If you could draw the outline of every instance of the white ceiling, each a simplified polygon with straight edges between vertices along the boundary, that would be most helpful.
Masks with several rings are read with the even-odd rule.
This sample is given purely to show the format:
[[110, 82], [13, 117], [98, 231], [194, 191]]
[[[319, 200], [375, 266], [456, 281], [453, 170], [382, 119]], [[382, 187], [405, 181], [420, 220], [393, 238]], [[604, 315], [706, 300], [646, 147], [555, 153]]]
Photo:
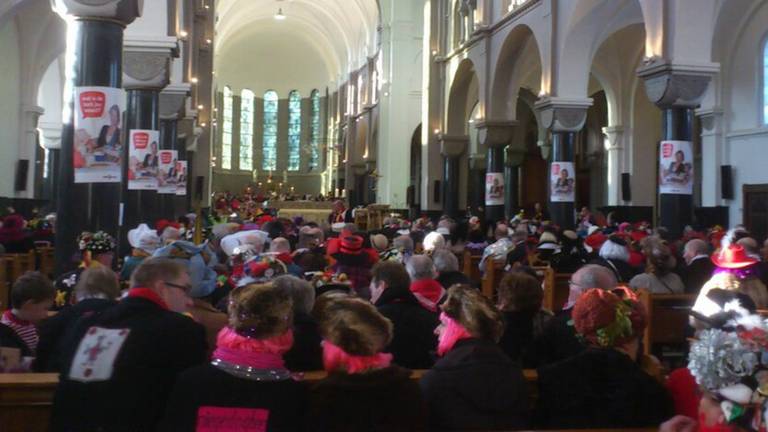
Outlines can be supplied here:
[[[304, 45], [296, 51], [314, 50], [322, 60], [325, 71], [332, 81], [361, 66], [367, 57], [373, 55], [378, 48], [379, 0], [218, 0], [218, 17], [215, 42], [217, 65], [237, 61], [249, 55], [248, 42], [263, 45], [276, 40], [290, 38], [291, 43]], [[279, 7], [287, 18], [281, 22], [273, 19]], [[271, 57], [282, 55], [276, 51]]]

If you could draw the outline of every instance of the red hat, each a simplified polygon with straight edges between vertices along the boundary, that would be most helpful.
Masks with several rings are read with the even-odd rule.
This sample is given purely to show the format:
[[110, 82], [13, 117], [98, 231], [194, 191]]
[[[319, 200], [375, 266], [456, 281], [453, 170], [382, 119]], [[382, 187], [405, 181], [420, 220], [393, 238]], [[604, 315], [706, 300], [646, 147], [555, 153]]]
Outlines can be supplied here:
[[607, 240], [607, 236], [600, 232], [597, 232], [591, 235], [590, 235], [585, 239], [584, 243], [588, 246], [595, 250], [600, 249], [603, 243]]
[[363, 238], [355, 235], [351, 235], [342, 238], [340, 246], [340, 252], [346, 254], [353, 255], [357, 255], [362, 252]]
[[614, 347], [641, 335], [647, 323], [645, 310], [630, 291], [619, 290], [614, 292], [593, 288], [584, 293], [577, 301], [572, 312], [573, 321], [576, 331], [592, 344], [605, 347]]
[[158, 234], [158, 235], [162, 235], [163, 231], [168, 227], [172, 227], [178, 229], [180, 229], [180, 224], [175, 222], [172, 222], [166, 219], [161, 219], [156, 222], [156, 230]]
[[756, 258], [748, 255], [742, 246], [738, 244], [732, 244], [725, 248], [722, 248], [714, 254], [712, 255], [711, 260], [717, 267], [729, 269], [740, 269], [755, 264], [760, 261]]
[[648, 236], [648, 233], [645, 231], [639, 231], [635, 230], [637, 231], [632, 231], [630, 235], [632, 240], [636, 242], [639, 242]]

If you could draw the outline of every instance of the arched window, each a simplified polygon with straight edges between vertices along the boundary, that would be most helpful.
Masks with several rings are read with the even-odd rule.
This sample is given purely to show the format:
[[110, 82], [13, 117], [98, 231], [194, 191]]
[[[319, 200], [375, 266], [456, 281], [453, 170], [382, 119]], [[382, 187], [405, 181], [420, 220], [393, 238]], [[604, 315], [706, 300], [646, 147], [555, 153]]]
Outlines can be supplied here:
[[313, 90], [311, 94], [311, 133], [310, 150], [309, 169], [315, 169], [319, 167], [319, 152], [320, 130], [320, 96], [318, 90]]
[[221, 165], [222, 169], [231, 170], [232, 144], [232, 132], [233, 124], [232, 120], [233, 116], [233, 97], [231, 89], [229, 86], [225, 86], [223, 94], [223, 110], [222, 144]]
[[276, 153], [277, 145], [278, 121], [278, 96], [275, 91], [269, 90], [264, 95], [264, 123], [263, 146], [263, 160], [262, 169], [270, 171], [276, 170], [277, 166], [277, 157]]
[[763, 111], [763, 124], [768, 125], [768, 39], [765, 40], [763, 47]]
[[289, 156], [287, 169], [290, 171], [298, 171], [300, 167], [301, 128], [301, 97], [298, 91], [294, 90], [289, 93], [289, 118], [288, 141], [288, 152]]
[[241, 114], [240, 133], [239, 170], [251, 171], [253, 168], [253, 146], [254, 94], [251, 90], [246, 89], [241, 92]]

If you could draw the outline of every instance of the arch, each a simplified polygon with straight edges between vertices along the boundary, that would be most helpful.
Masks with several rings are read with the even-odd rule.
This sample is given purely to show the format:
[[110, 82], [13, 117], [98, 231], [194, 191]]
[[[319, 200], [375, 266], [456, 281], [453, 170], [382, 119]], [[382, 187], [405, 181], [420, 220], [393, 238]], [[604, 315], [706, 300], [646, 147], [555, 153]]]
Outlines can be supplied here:
[[[589, 76], [594, 55], [605, 40], [618, 30], [633, 24], [644, 23], [643, 12], [638, 0], [614, 0], [610, 1], [594, 0], [580, 0], [571, 5], [572, 12], [565, 29], [562, 33], [559, 56], [553, 89], [553, 93], [560, 97], [586, 98], [588, 90]], [[567, 80], [559, 78], [568, 76]]]
[[516, 118], [517, 98], [520, 87], [525, 83], [531, 83], [535, 77], [536, 86], [540, 86], [542, 71], [542, 60], [538, 42], [531, 28], [526, 25], [522, 24], [514, 28], [507, 36], [502, 46], [494, 72], [492, 91], [490, 95], [490, 106], [488, 117], [495, 120], [512, 120]]
[[275, 171], [277, 168], [277, 147], [278, 125], [278, 110], [279, 98], [277, 93], [273, 90], [269, 90], [264, 93], [263, 126], [263, 142], [262, 146], [263, 156], [262, 169], [268, 171]]
[[233, 118], [233, 94], [231, 88], [225, 85], [223, 93], [223, 116], [221, 158], [221, 167], [225, 170], [229, 170], [233, 167], [231, 161], [232, 155]]
[[248, 89], [241, 90], [240, 131], [239, 164], [239, 170], [250, 171], [253, 169], [253, 136], [254, 114], [254, 103], [255, 97], [254, 92]]
[[468, 131], [468, 122], [471, 111], [479, 97], [478, 92], [478, 79], [475, 69], [474, 63], [469, 59], [465, 59], [459, 64], [450, 88], [448, 106], [448, 113], [446, 131], [447, 135], [466, 135]]

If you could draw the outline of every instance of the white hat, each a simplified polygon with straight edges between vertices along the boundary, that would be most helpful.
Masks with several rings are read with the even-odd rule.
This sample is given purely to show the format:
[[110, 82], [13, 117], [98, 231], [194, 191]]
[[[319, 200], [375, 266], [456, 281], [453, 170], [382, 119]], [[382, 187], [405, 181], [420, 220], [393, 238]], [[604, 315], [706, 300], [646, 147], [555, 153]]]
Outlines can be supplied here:
[[450, 231], [449, 228], [445, 227], [438, 227], [436, 230], [436, 232], [442, 235], [450, 235]]
[[130, 245], [134, 248], [143, 250], [147, 252], [152, 253], [160, 247], [160, 240], [155, 230], [150, 228], [147, 224], [143, 223], [136, 228], [129, 231], [127, 236]]
[[[228, 235], [222, 239], [220, 244], [222, 249], [227, 256], [233, 256], [244, 252], [247, 250], [262, 248], [268, 239], [268, 233], [260, 230], [251, 230], [247, 231], [243, 231]], [[261, 252], [260, 250], [256, 252]]]
[[340, 233], [346, 227], [347, 223], [341, 222], [337, 222], [339, 223], [333, 223], [331, 227], [333, 232]]

